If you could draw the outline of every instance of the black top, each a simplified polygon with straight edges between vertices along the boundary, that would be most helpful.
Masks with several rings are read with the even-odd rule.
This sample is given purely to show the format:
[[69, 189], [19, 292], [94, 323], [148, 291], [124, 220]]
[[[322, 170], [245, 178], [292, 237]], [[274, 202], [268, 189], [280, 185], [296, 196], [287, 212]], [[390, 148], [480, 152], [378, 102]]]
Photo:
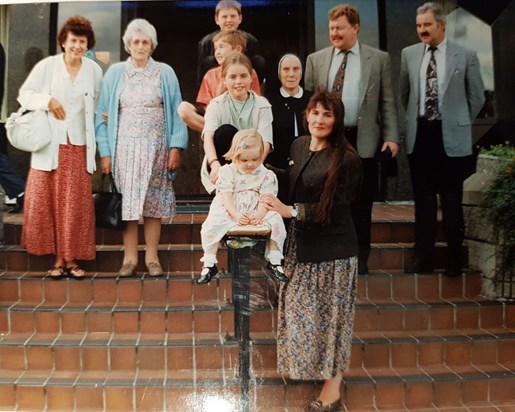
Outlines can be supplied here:
[[5, 57], [5, 53], [2, 45], [0, 43], [0, 113], [1, 111], [2, 106], [4, 91], [4, 86], [5, 66], [5, 61], [6, 63]]
[[[299, 136], [302, 136], [307, 134], [303, 124], [304, 111], [313, 93], [304, 90], [302, 98], [288, 97], [283, 97], [278, 88], [270, 93], [267, 97], [272, 106], [273, 120], [272, 126], [273, 128], [273, 135], [274, 149], [267, 158], [266, 162], [274, 166], [282, 169], [286, 169], [288, 165], [288, 158], [292, 142]], [[294, 125], [296, 121], [298, 131], [296, 136]]]
[[350, 210], [351, 203], [357, 196], [361, 182], [362, 174], [361, 162], [358, 155], [353, 151], [347, 151], [344, 158], [344, 165], [339, 176], [331, 213], [330, 225], [322, 226], [315, 221], [319, 202], [332, 158], [332, 150], [328, 148], [313, 153], [309, 149], [311, 138], [307, 136], [301, 136], [293, 142], [288, 170], [289, 190], [289, 204], [300, 203], [304, 211], [301, 221], [296, 222], [297, 261], [305, 263], [312, 262], [320, 262], [348, 258], [357, 255], [358, 251], [357, 238]]

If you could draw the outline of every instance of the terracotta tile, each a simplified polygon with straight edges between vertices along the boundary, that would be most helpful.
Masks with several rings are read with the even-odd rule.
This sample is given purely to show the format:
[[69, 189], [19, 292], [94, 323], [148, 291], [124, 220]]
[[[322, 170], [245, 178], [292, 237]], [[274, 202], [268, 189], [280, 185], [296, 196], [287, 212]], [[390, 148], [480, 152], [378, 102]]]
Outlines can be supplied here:
[[[38, 280], [26, 281], [20, 280], [20, 291], [21, 301], [24, 302], [36, 304], [42, 302], [44, 298], [44, 289], [43, 280]], [[5, 284], [3, 279], [1, 289], [4, 289]], [[0, 300], [4, 301], [1, 297], [2, 293], [0, 293]]]
[[211, 346], [199, 346], [195, 347], [195, 367], [198, 369], [222, 369], [222, 351], [221, 346], [217, 345]]
[[374, 384], [353, 384], [345, 383], [345, 389], [344, 404], [350, 408], [359, 406], [361, 408], [371, 406], [373, 406], [374, 402]]
[[490, 328], [499, 327], [503, 326], [503, 305], [490, 305], [488, 306], [482, 306], [480, 313], [480, 326], [483, 328]]
[[426, 275], [417, 275], [417, 297], [425, 302], [429, 299], [437, 298], [440, 296], [439, 289], [438, 277], [433, 275], [430, 276]]
[[139, 388], [139, 387], [134, 390], [136, 391], [135, 398], [136, 403], [135, 407], [137, 411], [162, 411], [164, 407], [164, 391], [162, 387], [158, 388], [149, 387]]
[[461, 391], [462, 383], [458, 381], [459, 382], [445, 381], [435, 381], [433, 390], [434, 404], [438, 407], [453, 406], [460, 405], [462, 392]]
[[77, 347], [64, 347], [62, 348], [57, 348], [55, 351], [55, 366], [57, 370], [64, 371], [81, 371], [81, 366], [80, 349]]
[[[354, 331], [374, 331], [378, 330], [378, 311], [370, 309], [365, 310], [357, 308], [354, 321]], [[391, 311], [388, 312], [391, 313]]]
[[464, 277], [459, 276], [457, 277], [442, 277], [441, 281], [442, 283], [441, 297], [444, 298], [462, 297], [464, 294], [463, 289], [464, 291]]
[[196, 409], [197, 406], [195, 400], [195, 396], [192, 392], [191, 388], [166, 387], [164, 390], [165, 392], [165, 409], [163, 410], [176, 412], [183, 411], [188, 411], [203, 410], [201, 409]]
[[16, 393], [18, 408], [20, 410], [45, 410], [45, 398], [44, 387], [40, 386], [22, 386], [18, 385], [17, 388]]
[[182, 244], [193, 243], [192, 238], [194, 226], [190, 225], [174, 225], [172, 229], [170, 230], [169, 235], [169, 243], [176, 244]]
[[250, 318], [250, 329], [255, 332], [270, 332], [275, 330], [274, 323], [274, 315], [272, 311], [255, 311], [251, 313]]
[[475, 306], [471, 307], [456, 307], [456, 328], [477, 328], [479, 325], [479, 320], [480, 306]]
[[406, 383], [405, 388], [405, 405], [408, 409], [413, 408], [418, 408], [427, 407], [431, 406], [433, 399], [433, 388], [431, 383], [422, 382], [420, 383]]
[[368, 261], [368, 266], [370, 270], [376, 270], [381, 268], [380, 255], [380, 250], [377, 248], [372, 248], [370, 252], [370, 253]]
[[124, 305], [129, 304], [140, 303], [142, 298], [142, 286], [141, 282], [135, 280], [129, 279], [123, 279], [118, 282], [118, 303]]
[[391, 345], [391, 363], [394, 368], [399, 367], [409, 367], [417, 364], [417, 360], [418, 350], [417, 344], [413, 343], [402, 343]]
[[368, 282], [368, 299], [389, 299], [391, 296], [391, 279], [388, 277], [382, 278], [378, 278], [372, 279]]
[[24, 347], [10, 346], [2, 346], [0, 354], [0, 361], [1, 369], [21, 370], [25, 369], [25, 351]]
[[35, 327], [36, 331], [40, 332], [51, 333], [60, 331], [60, 323], [59, 319], [60, 317], [59, 313], [55, 312], [50, 312], [47, 311], [43, 312], [34, 312], [35, 322]]
[[139, 331], [139, 324], [138, 313], [130, 312], [115, 312], [113, 315], [114, 328], [114, 332], [119, 333], [134, 333]]
[[490, 401], [512, 400], [514, 399], [515, 389], [515, 380], [512, 376], [511, 379], [490, 379]]
[[399, 242], [411, 242], [414, 238], [414, 226], [411, 224], [406, 224], [398, 223], [393, 225], [391, 229], [392, 233], [392, 241]]
[[515, 362], [515, 343], [512, 339], [505, 341], [499, 341], [498, 344], [499, 355], [498, 358], [500, 363]]
[[169, 347], [166, 349], [167, 353], [167, 368], [171, 370], [193, 370], [193, 347]]
[[262, 386], [257, 386], [255, 391], [256, 395], [256, 406], [257, 410], [262, 411], [266, 411], [271, 410], [271, 408], [284, 405], [286, 396], [285, 392], [285, 387], [282, 385], [264, 385]]
[[315, 386], [311, 383], [300, 383], [292, 385], [288, 385], [285, 387], [286, 393], [286, 405], [288, 409], [296, 407], [299, 408], [303, 408], [316, 397]]
[[429, 308], [418, 308], [413, 310], [409, 310], [405, 312], [405, 330], [429, 330], [429, 321], [431, 312]]
[[196, 333], [200, 333], [219, 332], [219, 315], [218, 311], [194, 311], [193, 315], [194, 317], [194, 327]]
[[10, 279], [2, 279], [2, 288], [0, 288], [0, 301], [5, 303], [13, 303], [18, 301], [19, 295], [18, 280]]
[[74, 281], [70, 279], [69, 286], [69, 294], [70, 302], [78, 303], [79, 302], [89, 304], [92, 298], [92, 281], [89, 279], [85, 279], [81, 281]]
[[222, 311], [220, 316], [221, 322], [221, 332], [223, 335], [228, 334], [234, 334], [234, 312], [232, 311]]
[[469, 365], [471, 358], [471, 343], [467, 341], [468, 342], [448, 342], [445, 346], [445, 360], [448, 365]]
[[167, 331], [170, 333], [187, 333], [193, 331], [193, 312], [168, 312], [167, 317]]
[[353, 344], [351, 348], [351, 359], [350, 368], [362, 367], [363, 363], [364, 349], [364, 345], [361, 345]]
[[1, 311], [0, 314], [0, 332], [8, 332], [9, 330], [9, 323], [8, 319], [9, 315], [7, 311]]
[[117, 289], [117, 284], [113, 281], [104, 281], [97, 279], [92, 282], [93, 290], [93, 299], [95, 304], [108, 303], [112, 305], [116, 302], [118, 290]]
[[363, 363], [364, 367], [369, 368], [375, 368], [386, 367], [390, 366], [390, 347], [385, 344], [369, 344], [364, 346]]
[[47, 281], [49, 282], [45, 282], [45, 302], [48, 304], [57, 305], [61, 305], [65, 303], [68, 299], [68, 283], [65, 281], [51, 281], [53, 282]]
[[271, 369], [275, 369], [277, 365], [277, 349], [275, 345], [255, 345], [252, 347], [251, 362], [252, 368], [257, 369], [266, 368]]
[[74, 409], [75, 396], [74, 393], [74, 388], [69, 387], [55, 386], [46, 386], [48, 410], [70, 411]]
[[89, 311], [86, 315], [87, 328], [88, 332], [109, 332], [113, 331], [113, 316], [111, 312], [97, 312]]
[[0, 385], [0, 407], [4, 410], [15, 410], [16, 404], [15, 394], [14, 387], [13, 385]]
[[[498, 345], [504, 342], [500, 341], [490, 341], [479, 340], [471, 342], [471, 348], [470, 359], [472, 363], [477, 365], [490, 364], [496, 364], [498, 357]], [[513, 342], [510, 342], [512, 346], [513, 349]]]
[[132, 347], [109, 347], [109, 357], [110, 369], [111, 371], [118, 370], [136, 370], [137, 366], [136, 352], [136, 348]]
[[454, 329], [455, 325], [454, 316], [454, 307], [433, 307], [430, 314], [430, 329], [435, 330], [450, 329]]
[[132, 388], [120, 387], [106, 387], [105, 390], [106, 405], [106, 409], [112, 411], [126, 411], [134, 409], [133, 404]]
[[53, 352], [52, 348], [48, 347], [34, 346], [26, 346], [27, 363], [28, 369], [45, 369], [52, 370], [54, 365]]
[[169, 287], [168, 294], [168, 300], [175, 302], [191, 302], [192, 298], [193, 284], [191, 280], [181, 280], [183, 279], [177, 281], [171, 282]]
[[145, 305], [150, 302], [159, 304], [165, 307], [167, 300], [167, 281], [163, 278], [158, 278], [152, 279], [146, 278], [143, 284], [143, 301]]
[[25, 271], [28, 269], [27, 264], [27, 255], [25, 251], [20, 251], [10, 250], [6, 252], [6, 268], [11, 271]]
[[34, 317], [32, 312], [18, 312], [12, 311], [9, 313], [10, 319], [10, 327], [12, 332], [30, 332], [34, 330]]
[[506, 326], [510, 328], [511, 328], [515, 327], [515, 306], [514, 304], [510, 304], [505, 306], [506, 318]]
[[416, 295], [416, 280], [414, 276], [405, 276], [401, 277], [392, 277], [392, 290], [393, 298], [399, 299], [404, 298], [414, 298]]
[[86, 330], [86, 314], [82, 312], [63, 312], [61, 315], [61, 329], [63, 333], [82, 332]]
[[399, 248], [395, 248], [391, 249], [380, 249], [380, 269], [395, 269], [403, 267], [403, 249]]
[[382, 383], [376, 385], [375, 400], [376, 406], [382, 409], [386, 407], [391, 408], [402, 408], [403, 401], [404, 397], [404, 388], [402, 383]]
[[138, 351], [138, 365], [140, 369], [155, 370], [161, 370], [165, 364], [165, 349], [162, 347], [140, 347]]
[[95, 370], [103, 371], [107, 370], [108, 366], [108, 353], [106, 347], [82, 347], [82, 370], [86, 371], [90, 371]]
[[165, 320], [165, 312], [141, 312], [141, 325], [140, 329], [141, 333], [160, 333], [164, 334], [166, 325]]
[[384, 331], [403, 330], [404, 326], [404, 315], [403, 311], [399, 310], [379, 310], [377, 314], [378, 320], [378, 330]]
[[472, 402], [476, 402], [488, 399], [489, 389], [489, 385], [487, 380], [464, 380], [462, 388], [462, 399], [463, 403], [468, 404]]
[[[218, 299], [218, 287], [219, 279], [215, 279], [208, 284], [199, 285], [195, 283], [193, 285], [193, 294], [195, 302], [198, 304], [204, 301], [212, 301]], [[199, 273], [195, 273], [195, 278], [199, 277]]]

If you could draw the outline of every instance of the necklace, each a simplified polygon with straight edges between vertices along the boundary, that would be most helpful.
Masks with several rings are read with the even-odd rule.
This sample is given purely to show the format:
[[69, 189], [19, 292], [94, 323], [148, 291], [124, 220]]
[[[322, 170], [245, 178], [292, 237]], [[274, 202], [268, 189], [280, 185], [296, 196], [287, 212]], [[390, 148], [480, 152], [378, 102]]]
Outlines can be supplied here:
[[232, 98], [232, 97], [229, 96], [229, 99], [231, 104], [230, 106], [237, 121], [239, 122], [241, 119], [242, 113], [246, 105], [248, 100], [249, 100], [249, 96], [247, 94], [247, 97], [244, 102], [240, 110], [238, 111], [236, 107], [236, 104]]

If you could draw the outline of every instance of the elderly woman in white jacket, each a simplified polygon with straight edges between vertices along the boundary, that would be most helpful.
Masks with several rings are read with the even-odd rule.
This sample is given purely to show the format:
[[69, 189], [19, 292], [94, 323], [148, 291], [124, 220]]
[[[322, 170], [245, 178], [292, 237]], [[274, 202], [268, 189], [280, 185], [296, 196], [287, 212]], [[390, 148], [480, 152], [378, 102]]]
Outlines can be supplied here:
[[84, 56], [85, 52], [94, 46], [95, 39], [90, 20], [75, 15], [67, 20], [56, 38], [63, 53], [43, 59], [33, 69], [20, 89], [18, 100], [23, 107], [30, 110], [47, 110], [52, 141], [45, 148], [32, 154], [31, 164], [25, 193], [24, 222], [21, 245], [31, 254], [40, 255], [50, 254], [55, 256], [54, 265], [48, 272], [49, 276], [56, 279], [68, 274], [76, 278], [83, 278], [86, 272], [78, 266], [77, 260], [95, 260], [95, 227], [94, 208], [91, 193], [91, 175], [95, 169], [95, 157], [94, 114], [103, 71], [96, 63]]

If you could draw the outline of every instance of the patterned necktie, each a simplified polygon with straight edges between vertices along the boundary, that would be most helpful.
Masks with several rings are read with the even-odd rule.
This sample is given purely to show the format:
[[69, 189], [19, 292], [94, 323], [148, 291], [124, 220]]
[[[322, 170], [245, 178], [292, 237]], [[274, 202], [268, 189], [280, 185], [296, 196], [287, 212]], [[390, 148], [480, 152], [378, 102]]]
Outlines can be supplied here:
[[440, 120], [440, 115], [438, 107], [438, 89], [437, 68], [434, 53], [437, 48], [435, 47], [428, 47], [431, 54], [426, 74], [425, 101], [425, 112], [424, 117], [430, 120]]
[[341, 51], [344, 55], [340, 66], [339, 67], [335, 76], [331, 91], [331, 93], [335, 95], [341, 100], [344, 83], [345, 73], [347, 62], [347, 57], [350, 51]]

